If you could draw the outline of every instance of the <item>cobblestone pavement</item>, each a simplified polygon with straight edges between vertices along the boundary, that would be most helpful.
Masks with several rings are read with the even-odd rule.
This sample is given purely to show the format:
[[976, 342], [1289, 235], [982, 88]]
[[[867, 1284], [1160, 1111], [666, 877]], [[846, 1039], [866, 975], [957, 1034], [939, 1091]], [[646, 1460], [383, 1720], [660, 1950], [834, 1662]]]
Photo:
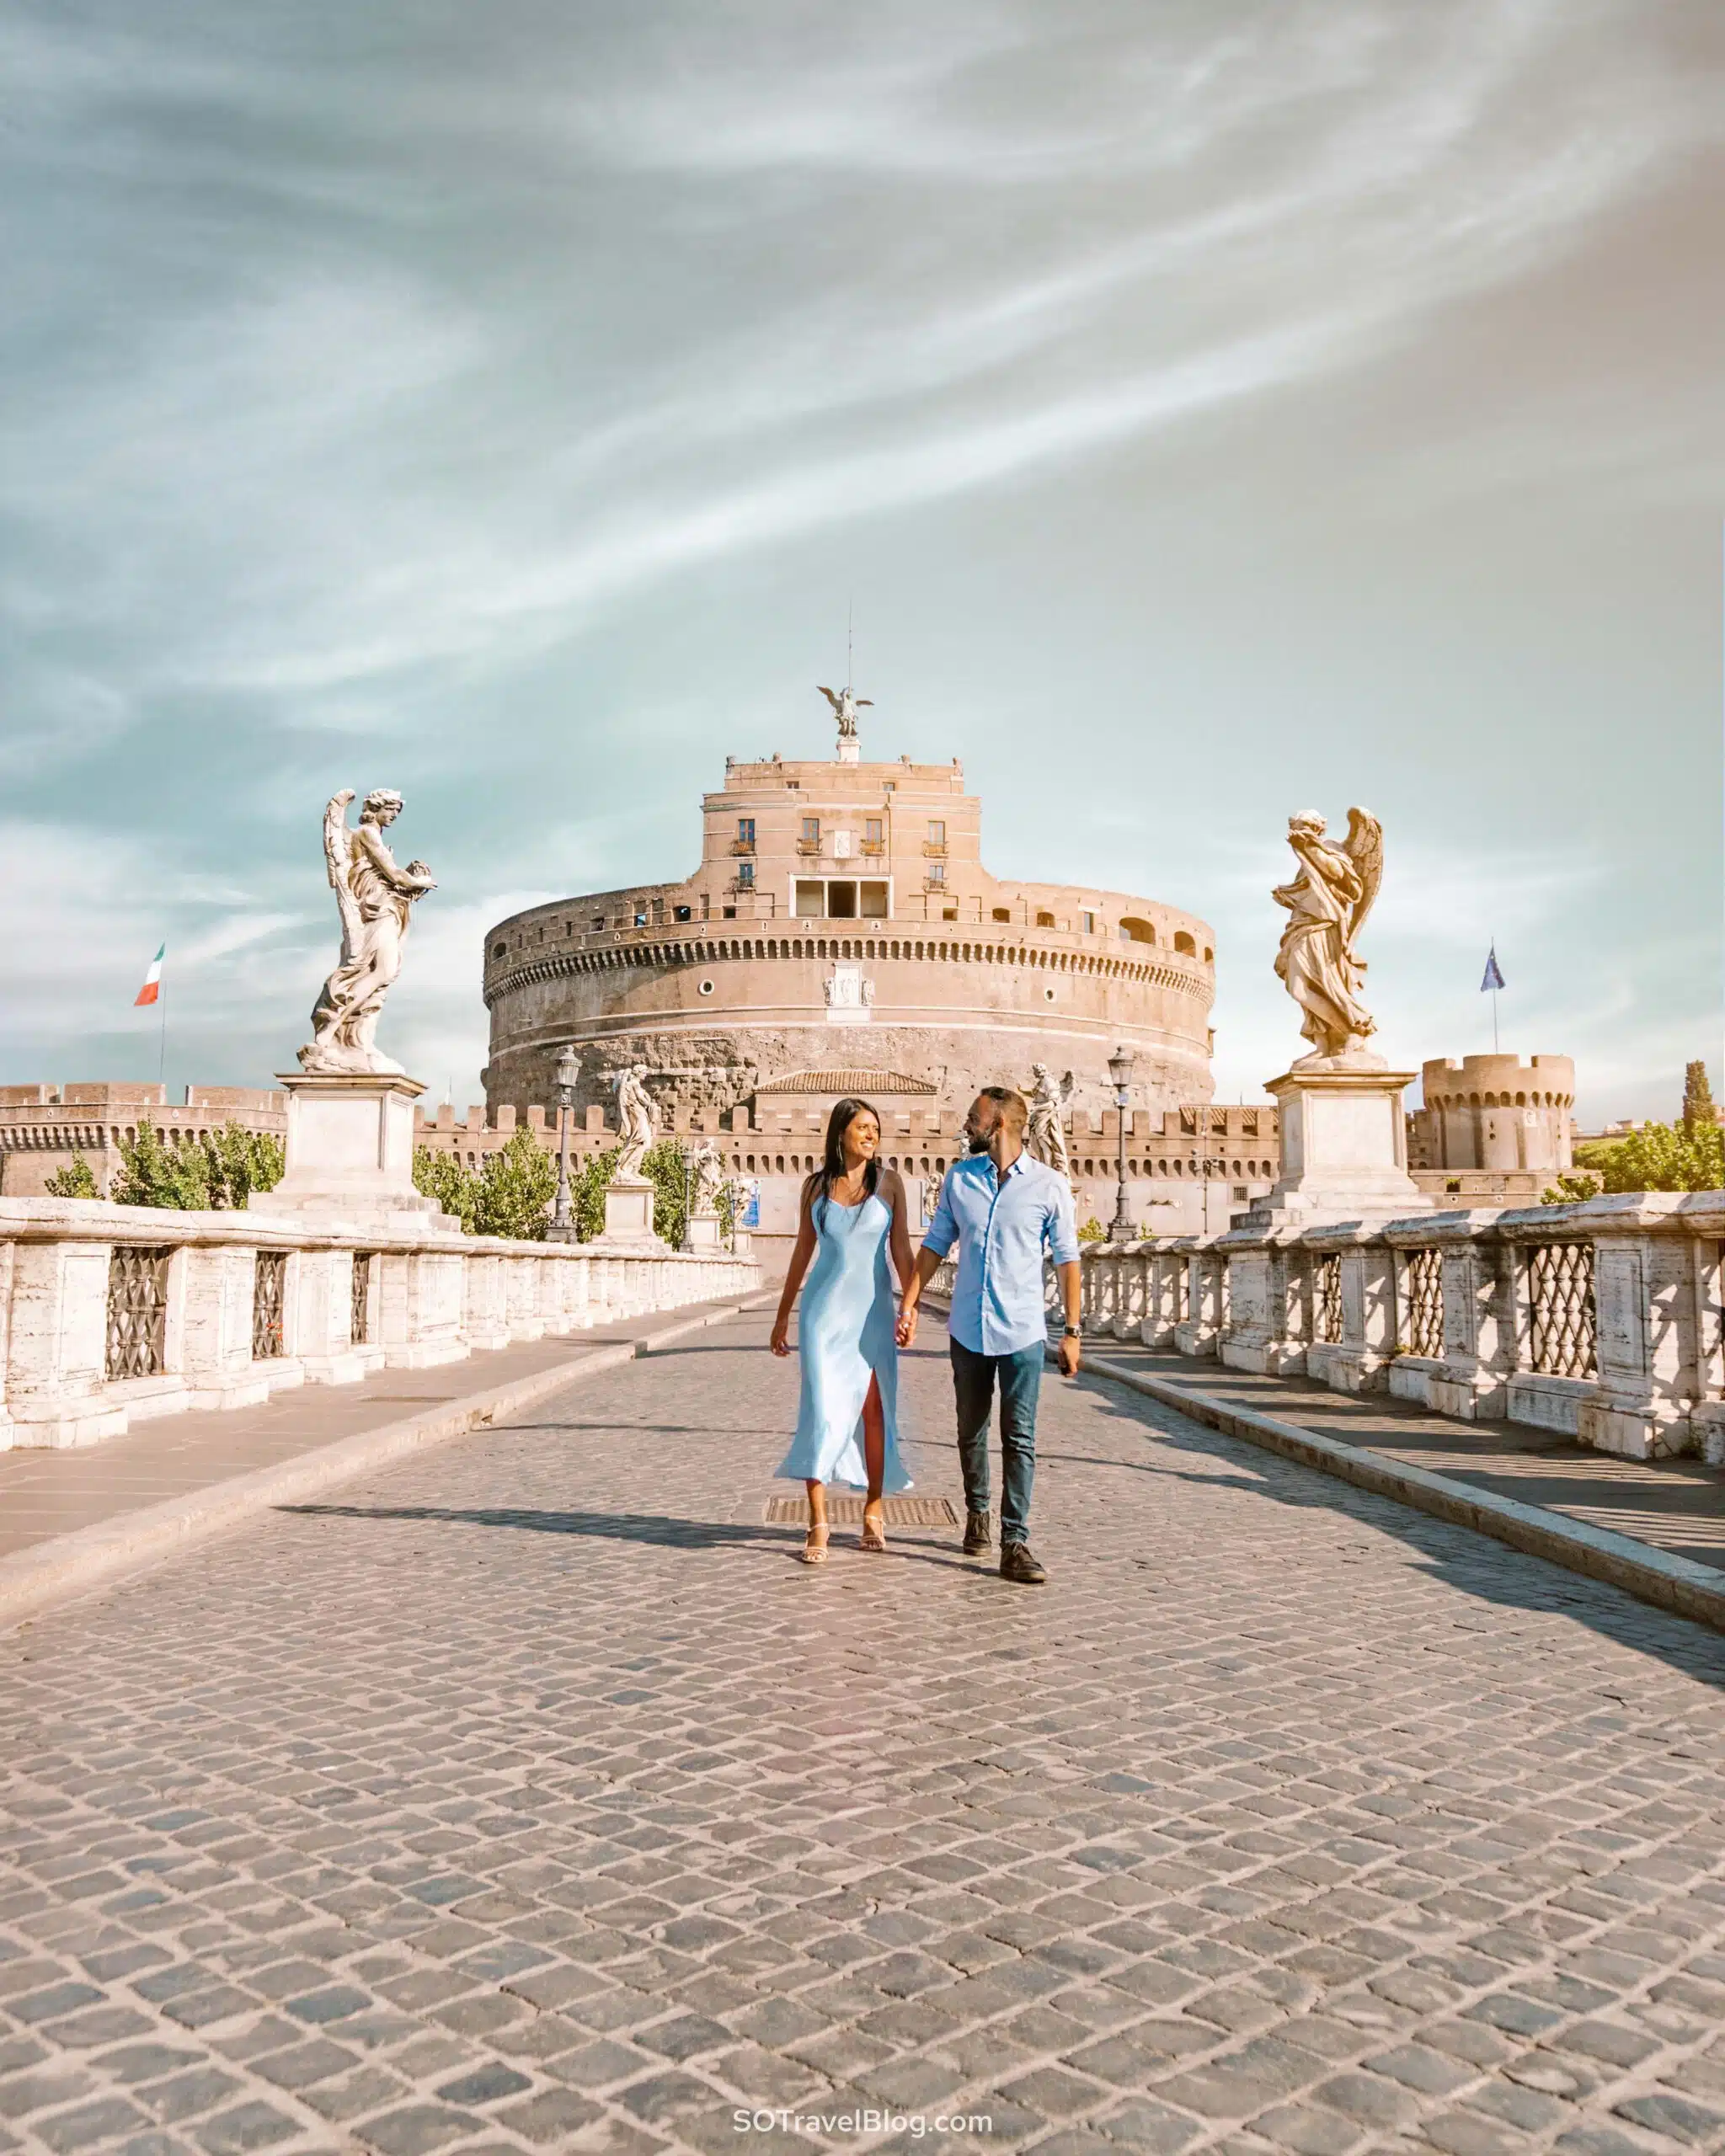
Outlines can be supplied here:
[[[1667, 2153], [1725, 2143], [1725, 1641], [1589, 1582], [1236, 1443], [1104, 1385], [1045, 1385], [1035, 1540], [1052, 1583], [1019, 1590], [929, 1534], [868, 1558], [846, 1537], [824, 1570], [795, 1564], [796, 1533], [760, 1524], [796, 1380], [761, 1352], [765, 1316], [745, 1318], [559, 1396], [522, 1426], [451, 1444], [303, 1511], [276, 1515], [0, 1641], [0, 2149], [177, 2151], [699, 2148], [745, 2153], [760, 2137], [926, 2147], [943, 2119], [987, 2117], [991, 2141], [1072, 2156], [1087, 2149]], [[955, 1496], [943, 1343], [937, 1329], [905, 1370], [919, 1486]], [[879, 2116], [862, 2132], [771, 2123], [781, 2113]]]

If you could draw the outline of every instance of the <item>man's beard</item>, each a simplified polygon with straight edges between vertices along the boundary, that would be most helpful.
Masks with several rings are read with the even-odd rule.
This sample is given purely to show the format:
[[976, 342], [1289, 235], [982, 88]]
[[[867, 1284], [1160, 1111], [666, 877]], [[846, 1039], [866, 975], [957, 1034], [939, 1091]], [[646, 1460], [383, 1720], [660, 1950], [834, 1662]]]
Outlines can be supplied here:
[[972, 1134], [968, 1139], [969, 1153], [973, 1156], [986, 1154], [991, 1150], [992, 1141], [992, 1134], [985, 1135]]

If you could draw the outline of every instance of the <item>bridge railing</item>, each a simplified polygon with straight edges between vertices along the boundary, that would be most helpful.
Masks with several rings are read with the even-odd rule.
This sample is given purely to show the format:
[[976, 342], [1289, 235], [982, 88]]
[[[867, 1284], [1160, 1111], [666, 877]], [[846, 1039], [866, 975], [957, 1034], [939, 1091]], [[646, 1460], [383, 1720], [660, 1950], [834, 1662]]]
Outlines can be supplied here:
[[246, 1212], [198, 1213], [73, 1200], [0, 1198], [0, 1446], [72, 1446], [120, 1434], [136, 1421], [162, 1413], [249, 1406], [293, 1385], [354, 1382], [382, 1367], [419, 1368], [461, 1359], [473, 1353], [751, 1290], [761, 1283], [756, 1263], [728, 1252], [616, 1254], [580, 1246], [444, 1235], [418, 1239], [317, 1229]]
[[1725, 1193], [1629, 1194], [1527, 1209], [1482, 1209], [1269, 1233], [1242, 1225], [1222, 1235], [1087, 1246], [1083, 1257], [1086, 1332], [1267, 1373], [1304, 1374], [1339, 1391], [1381, 1390], [1466, 1421], [1499, 1418], [1570, 1436], [1591, 1447], [1637, 1459], [1691, 1454], [1725, 1465]]

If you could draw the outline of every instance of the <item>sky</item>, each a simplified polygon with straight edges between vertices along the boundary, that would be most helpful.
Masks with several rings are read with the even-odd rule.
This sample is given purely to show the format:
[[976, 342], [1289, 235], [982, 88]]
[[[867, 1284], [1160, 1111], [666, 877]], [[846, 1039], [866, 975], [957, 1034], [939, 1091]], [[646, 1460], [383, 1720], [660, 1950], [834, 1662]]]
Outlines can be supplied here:
[[481, 1099], [483, 931], [526, 904], [690, 872], [725, 755], [826, 755], [851, 612], [868, 755], [964, 760], [996, 874], [1124, 888], [1202, 913], [1217, 929], [1217, 1097], [1250, 1099], [1306, 1045], [1272, 970], [1289, 814], [1366, 805], [1385, 825], [1386, 883], [1363, 941], [1381, 1049], [1399, 1068], [1491, 1047], [1482, 965], [1496, 937], [1503, 1047], [1575, 1058], [1582, 1122], [1675, 1113], [1690, 1057], [1722, 1075], [1721, 513], [1725, 503], [1725, 19], [1715, 0], [1003, 0], [839, 7], [824, 0], [13, 0], [0, 25], [0, 1082], [157, 1075], [158, 1022], [131, 998], [164, 940], [168, 1081], [261, 1084], [291, 1062], [339, 935], [320, 851], [323, 804], [338, 786], [403, 792], [397, 851], [433, 868], [380, 1038], [440, 1097]]

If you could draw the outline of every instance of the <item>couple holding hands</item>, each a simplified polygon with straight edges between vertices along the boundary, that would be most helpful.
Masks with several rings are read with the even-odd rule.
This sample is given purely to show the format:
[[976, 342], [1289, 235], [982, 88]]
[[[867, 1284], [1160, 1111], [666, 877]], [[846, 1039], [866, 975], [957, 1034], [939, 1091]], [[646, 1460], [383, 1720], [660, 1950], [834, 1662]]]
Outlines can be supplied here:
[[[1079, 1370], [1080, 1265], [1072, 1195], [1067, 1181], [1024, 1151], [1028, 1103], [1011, 1088], [987, 1086], [970, 1106], [965, 1126], [969, 1156], [954, 1162], [913, 1263], [902, 1179], [881, 1164], [879, 1114], [860, 1098], [841, 1099], [829, 1118], [823, 1163], [804, 1184], [798, 1230], [771, 1337], [772, 1352], [788, 1355], [790, 1314], [801, 1289], [801, 1390], [797, 1433], [776, 1476], [806, 1483], [810, 1513], [803, 1561], [819, 1565], [827, 1557], [826, 1482], [867, 1489], [860, 1548], [885, 1550], [883, 1495], [911, 1487], [898, 1453], [897, 1350], [914, 1344], [921, 1292], [956, 1244], [957, 1278], [948, 1322], [966, 1513], [964, 1553], [980, 1556], [993, 1546], [989, 1434], [995, 1390], [999, 1384], [1002, 1477], [1000, 1576], [1027, 1586], [1046, 1581], [1028, 1539], [1035, 1460], [1035, 1419], [1047, 1338], [1044, 1303], [1044, 1253], [1054, 1260], [1065, 1314], [1059, 1367], [1069, 1379]], [[902, 1289], [895, 1315], [891, 1272]]]

